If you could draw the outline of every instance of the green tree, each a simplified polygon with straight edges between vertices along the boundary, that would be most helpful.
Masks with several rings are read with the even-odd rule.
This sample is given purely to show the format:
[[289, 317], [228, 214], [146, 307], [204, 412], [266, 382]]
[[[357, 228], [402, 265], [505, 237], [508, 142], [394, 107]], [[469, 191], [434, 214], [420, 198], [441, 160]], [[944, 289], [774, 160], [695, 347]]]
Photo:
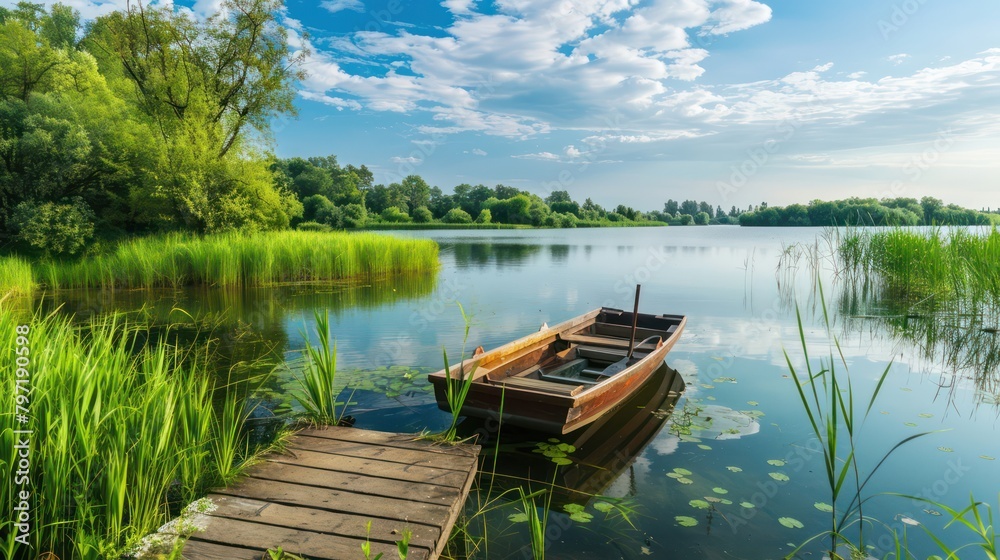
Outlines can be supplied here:
[[457, 224], [472, 223], [472, 217], [465, 211], [459, 208], [453, 208], [445, 215], [442, 221], [446, 223]]
[[427, 206], [430, 201], [430, 187], [419, 175], [409, 175], [403, 179], [400, 185], [401, 193], [406, 205], [407, 212], [411, 212], [418, 207]]
[[703, 211], [696, 214], [693, 219], [695, 225], [708, 225], [710, 221], [710, 216], [705, 212]]
[[420, 223], [430, 223], [433, 219], [433, 215], [431, 211], [426, 207], [417, 207], [413, 212], [413, 221]]
[[483, 208], [475, 220], [476, 223], [483, 224], [488, 224], [492, 222], [492, 215], [490, 210], [486, 208]]

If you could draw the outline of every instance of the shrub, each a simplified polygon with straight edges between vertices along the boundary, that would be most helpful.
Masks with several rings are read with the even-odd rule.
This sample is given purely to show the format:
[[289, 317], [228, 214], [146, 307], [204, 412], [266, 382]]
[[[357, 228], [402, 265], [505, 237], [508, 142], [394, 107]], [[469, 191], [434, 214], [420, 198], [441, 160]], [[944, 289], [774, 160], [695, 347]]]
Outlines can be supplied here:
[[421, 223], [427, 223], [433, 221], [433, 216], [431, 211], [426, 207], [422, 206], [414, 209], [412, 218], [414, 222]]
[[466, 212], [458, 208], [451, 209], [442, 219], [446, 223], [472, 223], [472, 217]]
[[404, 211], [399, 208], [394, 206], [390, 206], [383, 210], [380, 215], [382, 220], [391, 223], [407, 223], [411, 221], [411, 219]]
[[694, 219], [691, 214], [681, 214], [678, 219], [679, 219], [681, 225], [690, 225], [693, 223]]
[[484, 208], [480, 212], [475, 221], [477, 223], [483, 224], [487, 224], [492, 223], [492, 214], [489, 209]]
[[344, 227], [355, 228], [363, 226], [367, 219], [367, 212], [361, 204], [347, 204], [342, 210], [343, 216], [343, 223]]
[[705, 212], [698, 212], [694, 217], [694, 223], [697, 225], [708, 225], [710, 220], [709, 215]]
[[11, 218], [11, 223], [19, 238], [33, 247], [55, 255], [73, 255], [84, 249], [94, 235], [94, 214], [90, 208], [81, 198], [77, 197], [66, 203], [47, 202], [39, 204], [28, 201], [23, 202], [16, 207]]
[[558, 227], [563, 228], [576, 228], [578, 224], [579, 220], [576, 215], [569, 213], [557, 213], [553, 215], [557, 221]]
[[304, 231], [327, 232], [332, 231], [332, 229], [329, 225], [312, 221], [310, 222], [303, 222], [299, 224], [296, 228], [297, 230]]

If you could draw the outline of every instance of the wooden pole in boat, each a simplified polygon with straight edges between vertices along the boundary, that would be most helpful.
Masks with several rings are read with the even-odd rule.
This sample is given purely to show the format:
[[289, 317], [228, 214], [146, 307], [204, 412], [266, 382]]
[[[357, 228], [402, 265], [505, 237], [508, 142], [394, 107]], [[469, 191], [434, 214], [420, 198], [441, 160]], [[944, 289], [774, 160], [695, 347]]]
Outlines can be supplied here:
[[640, 293], [641, 285], [637, 284], [635, 297], [632, 326], [628, 350], [627, 359], [631, 359], [633, 352], [635, 339], [637, 328], [637, 323]]

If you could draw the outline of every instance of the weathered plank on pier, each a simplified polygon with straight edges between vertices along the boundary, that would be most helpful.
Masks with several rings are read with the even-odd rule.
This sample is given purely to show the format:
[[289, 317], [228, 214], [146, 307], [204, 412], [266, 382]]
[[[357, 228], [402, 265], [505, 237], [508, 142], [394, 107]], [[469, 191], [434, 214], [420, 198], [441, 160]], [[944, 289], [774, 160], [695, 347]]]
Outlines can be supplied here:
[[383, 558], [396, 557], [396, 545], [406, 530], [411, 531], [408, 560], [435, 559], [440, 555], [469, 492], [476, 469], [479, 446], [465, 444], [443, 445], [417, 439], [415, 435], [387, 433], [340, 427], [306, 429], [292, 438], [284, 454], [270, 454], [236, 485], [210, 493], [211, 511], [194, 515], [185, 522], [200, 529], [190, 534], [182, 552], [185, 559], [198, 560], [267, 558], [266, 550], [278, 548], [313, 560], [363, 557], [361, 545], [369, 541], [372, 557], [383, 552]]

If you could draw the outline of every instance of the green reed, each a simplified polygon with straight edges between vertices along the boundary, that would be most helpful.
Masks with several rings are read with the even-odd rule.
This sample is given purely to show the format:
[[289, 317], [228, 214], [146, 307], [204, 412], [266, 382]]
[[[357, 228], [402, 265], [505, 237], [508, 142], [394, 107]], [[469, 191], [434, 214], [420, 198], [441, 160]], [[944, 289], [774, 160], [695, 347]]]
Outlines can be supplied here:
[[891, 362], [884, 370], [867, 402], [856, 400], [847, 362], [838, 339], [833, 333], [821, 283], [817, 285], [827, 333], [831, 340], [829, 354], [815, 363], [811, 360], [800, 310], [796, 305], [796, 315], [800, 342], [806, 369], [803, 373], [795, 367], [787, 351], [784, 352], [789, 372], [814, 435], [821, 445], [824, 463], [824, 470], [832, 504], [830, 529], [810, 538], [785, 558], [790, 558], [813, 540], [823, 537], [830, 537], [829, 557], [838, 560], [842, 560], [837, 548], [844, 545], [853, 551], [865, 551], [865, 528], [876, 520], [865, 516], [864, 506], [872, 496], [866, 494], [866, 488], [872, 478], [894, 452], [904, 445], [933, 432], [924, 432], [907, 437], [893, 445], [866, 474], [860, 470], [857, 452], [857, 445], [861, 427], [871, 411], [891, 370]]
[[70, 261], [45, 259], [32, 263], [28, 274], [25, 261], [10, 257], [0, 260], [0, 289], [30, 291], [35, 284], [51, 289], [96, 288], [175, 288], [184, 286], [244, 287], [351, 279], [369, 279], [434, 270], [437, 266], [438, 248], [431, 240], [404, 239], [372, 233], [335, 233], [284, 231], [243, 235], [234, 233], [199, 237], [187, 234], [168, 234], [123, 241], [109, 251]]
[[441, 441], [452, 442], [457, 439], [457, 429], [461, 415], [461, 410], [470, 391], [475, 378], [475, 372], [478, 366], [478, 362], [472, 365], [469, 371], [465, 371], [465, 350], [472, 322], [471, 316], [467, 314], [462, 306], [458, 304], [464, 323], [464, 332], [462, 350], [459, 363], [457, 377], [454, 376], [449, 363], [446, 350], [443, 350], [444, 371], [446, 376], [445, 393], [451, 416], [451, 423], [447, 430], [432, 437]]
[[0, 257], [0, 295], [7, 293], [23, 295], [30, 294], [35, 287], [35, 281], [32, 274], [32, 270], [30, 262], [19, 257]]
[[340, 422], [345, 410], [341, 408], [339, 416], [337, 398], [342, 390], [336, 386], [336, 345], [330, 338], [329, 314], [316, 311], [314, 314], [319, 342], [318, 348], [306, 341], [306, 362], [298, 381], [300, 390], [293, 392], [293, 397], [305, 410], [305, 416], [312, 423], [320, 425], [334, 425]]
[[[6, 483], [0, 486], [0, 502], [7, 512], [20, 501], [19, 491], [29, 490], [31, 555], [76, 559], [115, 557], [171, 518], [172, 511], [237, 475], [248, 454], [243, 437], [244, 405], [234, 391], [228, 391], [219, 410], [213, 404], [214, 387], [206, 365], [208, 355], [164, 342], [152, 347], [143, 346], [150, 332], [113, 315], [80, 329], [60, 315], [37, 315], [20, 322], [4, 300], [0, 300], [0, 360], [5, 364], [15, 364], [15, 348], [28, 347], [30, 392], [21, 404], [27, 408], [28, 424], [15, 415], [15, 374], [5, 375], [0, 393], [0, 468], [6, 481], [14, 481], [17, 468], [12, 451], [20, 435], [14, 430], [30, 430], [30, 473], [27, 487]], [[0, 522], [0, 548], [11, 558], [29, 551], [15, 541], [14, 518], [6, 515]], [[15, 343], [18, 324], [28, 326], [22, 346]]]
[[932, 297], [943, 301], [959, 300], [1000, 303], [1000, 267], [995, 266], [1000, 260], [1000, 231], [995, 227], [987, 231], [956, 228], [947, 231], [937, 228], [925, 231], [900, 228], [848, 230], [839, 240], [837, 252], [842, 269], [850, 280], [863, 280], [876, 282], [889, 295], [912, 302]]

